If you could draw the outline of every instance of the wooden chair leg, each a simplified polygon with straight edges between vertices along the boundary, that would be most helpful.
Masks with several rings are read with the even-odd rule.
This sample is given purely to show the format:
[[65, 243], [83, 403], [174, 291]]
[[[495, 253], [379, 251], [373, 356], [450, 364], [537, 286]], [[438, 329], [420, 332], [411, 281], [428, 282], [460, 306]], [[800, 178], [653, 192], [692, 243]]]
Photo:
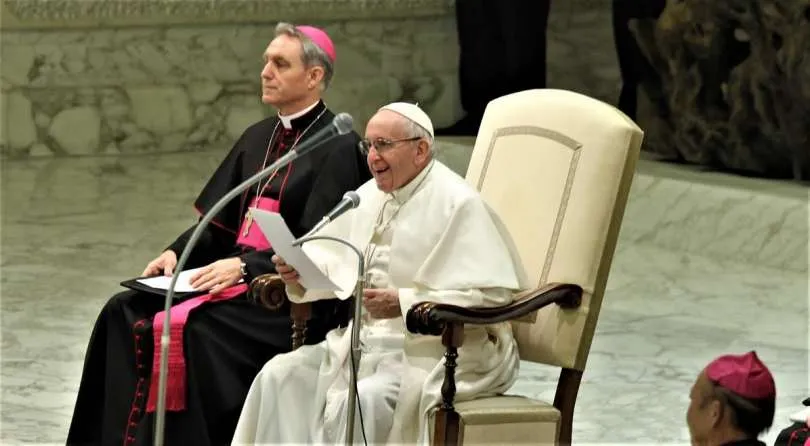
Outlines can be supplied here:
[[453, 402], [456, 392], [455, 378], [456, 358], [458, 357], [457, 348], [463, 344], [463, 325], [451, 324], [446, 326], [442, 338], [442, 343], [446, 347], [445, 358], [445, 375], [442, 387], [442, 404], [436, 415], [433, 446], [457, 446], [463, 444], [463, 435], [461, 422], [459, 414], [455, 411]]
[[312, 310], [311, 303], [303, 303], [301, 304], [291, 303], [291, 310], [292, 328], [293, 332], [292, 337], [292, 349], [294, 350], [303, 345], [306, 339], [307, 327], [308, 320], [310, 319]]
[[463, 433], [461, 429], [460, 415], [452, 409], [446, 409], [443, 407], [437, 411], [435, 421], [435, 431], [432, 446], [456, 446], [463, 444]]
[[577, 396], [582, 377], [582, 372], [577, 370], [564, 368], [561, 371], [553, 405], [561, 412], [560, 431], [558, 441], [558, 445], [563, 446], [569, 446], [572, 442], [572, 427], [574, 411]]

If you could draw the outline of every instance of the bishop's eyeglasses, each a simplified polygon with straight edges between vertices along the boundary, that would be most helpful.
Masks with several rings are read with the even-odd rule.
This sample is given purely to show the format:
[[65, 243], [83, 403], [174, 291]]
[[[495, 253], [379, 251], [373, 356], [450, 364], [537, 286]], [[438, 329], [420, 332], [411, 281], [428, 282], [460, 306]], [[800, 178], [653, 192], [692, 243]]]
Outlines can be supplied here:
[[392, 148], [399, 143], [416, 141], [422, 138], [419, 136], [414, 137], [392, 140], [381, 138], [376, 138], [372, 140], [364, 139], [358, 143], [358, 148], [363, 155], [367, 156], [373, 146], [379, 154]]

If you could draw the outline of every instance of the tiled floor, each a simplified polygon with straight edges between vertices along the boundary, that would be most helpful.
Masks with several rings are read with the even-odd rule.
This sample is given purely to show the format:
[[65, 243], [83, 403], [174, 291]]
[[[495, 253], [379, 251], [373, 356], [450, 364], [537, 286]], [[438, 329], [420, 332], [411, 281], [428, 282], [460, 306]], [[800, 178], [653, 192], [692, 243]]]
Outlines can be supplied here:
[[[689, 386], [701, 367], [717, 354], [755, 349], [776, 374], [779, 397], [776, 427], [787, 425], [787, 417], [808, 394], [808, 358], [807, 195], [800, 186], [740, 181], [720, 176], [701, 184], [693, 184], [695, 172], [671, 176], [669, 168], [643, 162], [634, 186], [575, 417], [574, 441], [580, 443], [658, 444], [687, 442], [684, 416]], [[222, 156], [218, 153], [55, 159], [2, 164], [2, 301], [2, 399], [0, 444], [64, 442], [82, 365], [83, 353], [96, 313], [108, 296], [119, 289], [117, 283], [140, 272], [145, 264], [195, 218], [190, 202]], [[557, 371], [526, 363], [513, 392], [551, 399]], [[464, 169], [462, 148], [449, 146], [444, 156], [454, 168]], [[774, 232], [757, 241], [759, 222]], [[681, 197], [662, 210], [662, 200], [671, 195]], [[736, 239], [756, 240], [756, 249]], [[691, 232], [704, 234], [705, 242], [691, 236]], [[701, 200], [718, 200], [714, 206]]]

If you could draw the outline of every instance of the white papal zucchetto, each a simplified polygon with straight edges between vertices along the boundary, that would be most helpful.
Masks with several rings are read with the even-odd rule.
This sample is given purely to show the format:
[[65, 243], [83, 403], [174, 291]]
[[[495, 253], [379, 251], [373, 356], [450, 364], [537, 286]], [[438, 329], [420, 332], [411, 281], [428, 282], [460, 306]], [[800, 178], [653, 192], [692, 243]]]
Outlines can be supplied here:
[[426, 130], [433, 139], [434, 135], [434, 129], [430, 118], [418, 105], [404, 102], [395, 102], [382, 107], [378, 110], [389, 110], [399, 114], [407, 118]]

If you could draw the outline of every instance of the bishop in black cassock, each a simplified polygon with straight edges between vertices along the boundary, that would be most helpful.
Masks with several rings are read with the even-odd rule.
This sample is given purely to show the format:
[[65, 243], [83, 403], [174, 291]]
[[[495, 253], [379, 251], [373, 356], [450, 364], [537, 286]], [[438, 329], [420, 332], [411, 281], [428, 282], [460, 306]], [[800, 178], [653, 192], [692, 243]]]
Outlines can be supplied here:
[[[244, 293], [245, 285], [258, 275], [274, 272], [271, 249], [255, 249], [242, 239], [253, 225], [247, 209], [261, 197], [274, 203], [294, 235], [302, 236], [339, 202], [345, 192], [357, 188], [371, 177], [357, 146], [360, 137], [355, 132], [335, 138], [321, 148], [303, 156], [229, 203], [212, 221], [193, 250], [185, 269], [206, 266], [218, 260], [237, 257], [241, 259], [244, 283], [203, 297], [175, 303], [171, 316], [173, 338], [169, 354], [181, 352], [177, 364], [169, 360], [165, 445], [229, 445], [248, 389], [262, 365], [278, 353], [290, 351], [292, 330], [288, 303], [280, 311], [271, 311], [249, 300]], [[139, 291], [125, 291], [113, 296], [101, 310], [91, 336], [79, 391], [67, 441], [69, 445], [152, 445], [159, 360], [159, 322], [164, 299]], [[282, 100], [292, 98], [304, 108], [255, 123], [244, 132], [198, 196], [194, 206], [202, 215], [230, 190], [333, 121], [334, 115], [320, 99], [321, 84], [309, 90], [308, 77], [296, 78], [295, 63], [303, 65], [302, 76], [310, 76], [312, 60], [321, 60], [322, 69], [334, 60], [334, 49], [325, 33], [314, 28], [281, 24], [265, 56], [267, 63], [263, 72], [263, 100], [282, 109]], [[307, 343], [318, 343], [330, 329], [346, 322], [348, 313], [335, 300], [316, 303], [308, 326]], [[167, 248], [179, 257], [195, 227], [189, 228]], [[182, 317], [174, 314], [185, 306]], [[331, 68], [319, 72], [331, 75]]]

